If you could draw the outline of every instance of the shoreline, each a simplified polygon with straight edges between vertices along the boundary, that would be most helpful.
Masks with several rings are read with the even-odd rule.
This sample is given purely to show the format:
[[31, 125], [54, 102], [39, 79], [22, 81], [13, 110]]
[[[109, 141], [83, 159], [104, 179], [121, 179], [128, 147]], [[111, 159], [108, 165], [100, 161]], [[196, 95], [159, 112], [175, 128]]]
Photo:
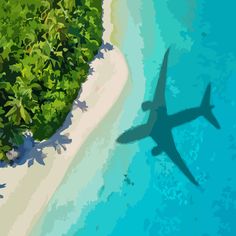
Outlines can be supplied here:
[[[27, 235], [53, 195], [55, 191], [61, 182], [76, 154], [86, 140], [89, 135], [99, 124], [105, 117], [118, 99], [128, 79], [128, 68], [123, 55], [116, 46], [112, 50], [104, 51], [104, 59], [96, 59], [91, 63], [92, 73], [82, 87], [82, 92], [78, 101], [85, 101], [88, 106], [88, 111], [82, 112], [75, 101], [73, 107], [64, 124], [71, 123], [68, 128], [60, 128], [61, 132], [58, 132], [45, 143], [51, 144], [59, 135], [65, 136], [73, 141], [67, 144], [61, 146], [67, 149], [60, 154], [57, 153], [52, 146], [46, 144], [42, 151], [48, 156], [44, 160], [46, 166], [42, 166], [35, 162], [29, 169], [26, 163], [15, 168], [9, 167], [1, 169], [0, 176], [1, 183], [6, 183], [7, 187], [1, 190], [1, 194], [5, 196], [0, 201], [0, 219], [6, 219], [1, 221], [2, 223], [0, 230], [0, 235]], [[104, 33], [103, 38], [105, 43], [110, 43], [110, 38], [113, 28], [111, 21], [111, 4], [112, 0], [104, 0], [103, 7], [104, 13], [103, 17]], [[34, 154], [34, 149], [30, 155]]]

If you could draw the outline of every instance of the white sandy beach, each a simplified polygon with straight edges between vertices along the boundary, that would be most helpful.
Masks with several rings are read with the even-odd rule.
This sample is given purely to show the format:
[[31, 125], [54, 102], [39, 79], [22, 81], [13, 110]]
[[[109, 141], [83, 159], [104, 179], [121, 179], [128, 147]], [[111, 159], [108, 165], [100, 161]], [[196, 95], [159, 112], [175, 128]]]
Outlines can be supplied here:
[[[55, 134], [51, 139], [46, 142], [43, 151], [46, 155], [45, 162], [45, 166], [39, 164], [35, 161], [33, 165], [29, 168], [27, 163], [14, 167], [1, 168], [0, 173], [0, 183], [6, 183], [6, 188], [0, 189], [0, 193], [5, 197], [0, 200], [0, 236], [21, 236], [28, 235], [33, 223], [38, 219], [42, 210], [46, 205], [61, 182], [75, 155], [88, 136], [107, 114], [119, 97], [125, 85], [128, 78], [128, 69], [124, 57], [117, 47], [108, 51], [104, 51], [104, 59], [96, 59], [90, 64], [94, 72], [89, 76], [87, 81], [83, 85], [79, 101], [86, 101], [88, 108], [87, 112], [82, 112], [80, 108], [75, 104], [65, 123], [65, 129], [59, 133]], [[112, 32], [113, 26], [111, 22], [111, 0], [104, 0], [104, 42], [110, 42], [110, 36]], [[60, 155], [50, 144], [54, 142], [59, 135], [65, 135], [72, 140], [71, 143], [65, 145], [66, 148]], [[67, 128], [68, 121], [72, 122]], [[32, 156], [36, 150], [32, 149]]]

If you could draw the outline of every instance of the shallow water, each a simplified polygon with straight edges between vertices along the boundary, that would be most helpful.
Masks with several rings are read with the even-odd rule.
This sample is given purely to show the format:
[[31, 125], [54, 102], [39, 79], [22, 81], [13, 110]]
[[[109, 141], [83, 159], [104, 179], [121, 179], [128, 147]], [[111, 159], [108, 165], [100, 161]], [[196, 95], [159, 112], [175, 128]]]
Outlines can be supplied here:
[[[130, 80], [122, 96], [109, 115], [93, 133], [82, 149], [78, 153], [62, 183], [52, 198], [39, 221], [30, 235], [75, 235], [86, 236], [96, 235], [107, 236], [135, 235], [172, 236], [199, 236], [236, 235], [236, 176], [235, 172], [236, 158], [236, 109], [235, 105], [236, 69], [236, 35], [231, 27], [236, 21], [234, 11], [236, 4], [233, 0], [227, 1], [227, 5], [220, 1], [180, 0], [177, 5], [176, 0], [137, 0], [133, 1], [119, 0], [116, 5], [116, 22], [122, 22], [120, 12], [126, 12], [127, 25], [119, 26], [124, 30], [120, 47], [127, 60], [130, 71]], [[169, 114], [199, 104], [206, 86], [210, 81], [213, 87], [212, 102], [216, 107], [214, 112], [222, 127], [219, 132], [202, 118], [175, 129], [174, 136], [177, 148], [202, 187], [196, 188], [186, 179], [164, 154], [154, 158], [149, 151], [156, 145], [148, 138], [130, 145], [117, 145], [114, 140], [125, 130], [132, 126], [147, 121], [148, 114], [142, 112], [140, 106], [143, 101], [152, 99], [163, 54], [169, 46], [171, 47], [166, 94]], [[90, 182], [82, 186], [82, 177], [91, 173], [97, 173], [90, 176]]]

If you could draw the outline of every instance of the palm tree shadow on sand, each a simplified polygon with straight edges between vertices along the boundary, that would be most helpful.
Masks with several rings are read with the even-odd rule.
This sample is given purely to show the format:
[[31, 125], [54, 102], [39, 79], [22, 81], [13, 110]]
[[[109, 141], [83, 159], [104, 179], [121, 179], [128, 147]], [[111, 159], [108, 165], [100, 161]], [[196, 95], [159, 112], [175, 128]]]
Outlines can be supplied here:
[[[62, 134], [61, 132], [57, 132], [48, 140], [40, 142], [34, 142], [32, 147], [30, 148], [26, 148], [23, 146], [19, 147], [18, 152], [19, 150], [19, 157], [9, 163], [3, 163], [5, 162], [0, 163], [0, 167], [6, 167], [9, 165], [14, 168], [15, 167], [19, 165], [23, 165], [27, 163], [28, 167], [31, 167], [35, 162], [41, 165], [45, 165], [45, 161], [43, 160], [47, 157], [45, 153], [44, 154], [44, 149], [53, 147], [55, 151], [59, 154], [63, 153], [61, 152], [67, 150], [66, 144], [67, 146], [70, 142], [71, 144], [72, 139], [70, 139], [68, 134]], [[27, 137], [26, 135], [25, 140], [26, 140], [30, 138], [32, 139], [32, 137]]]
[[[6, 186], [5, 182], [4, 184], [0, 184], [0, 189], [7, 187]], [[3, 195], [0, 194], [0, 199], [3, 198]]]
[[[115, 48], [114, 47], [113, 45], [109, 43], [105, 43], [103, 42], [97, 54], [94, 59], [94, 60], [98, 59], [99, 60], [104, 59], [104, 54], [109, 51], [111, 51]], [[80, 97], [83, 90], [82, 91], [82, 87], [79, 92], [78, 97], [75, 99], [73, 107], [75, 110], [78, 106], [80, 108], [82, 112], [86, 112], [88, 110], [88, 106], [86, 102], [87, 101], [81, 101], [81, 99]], [[91, 66], [90, 65], [89, 74], [87, 75], [92, 75], [95, 71], [93, 67]]]
[[88, 107], [85, 101], [79, 101], [82, 92], [82, 88], [79, 92], [77, 97], [73, 103], [72, 108], [70, 112], [67, 116], [61, 128], [59, 128], [53, 136], [47, 140], [40, 142], [34, 141], [33, 137], [29, 134], [25, 134], [24, 140], [24, 144], [20, 146], [17, 150], [19, 153], [19, 157], [9, 163], [3, 162], [0, 161], [0, 169], [8, 166], [15, 167], [19, 165], [23, 165], [27, 163], [28, 167], [31, 167], [35, 162], [41, 165], [45, 165], [44, 159], [48, 156], [44, 153], [44, 149], [53, 147], [55, 151], [59, 154], [67, 150], [67, 145], [73, 141], [69, 137], [69, 133], [65, 133], [67, 129], [72, 123], [73, 114], [72, 113], [75, 109], [79, 109], [83, 112], [86, 112]]
[[88, 106], [86, 102], [87, 101], [81, 101], [80, 97], [83, 91], [82, 87], [79, 92], [78, 96], [74, 101], [73, 106], [73, 110], [79, 108], [80, 108], [80, 109], [82, 112], [86, 112], [88, 110]]

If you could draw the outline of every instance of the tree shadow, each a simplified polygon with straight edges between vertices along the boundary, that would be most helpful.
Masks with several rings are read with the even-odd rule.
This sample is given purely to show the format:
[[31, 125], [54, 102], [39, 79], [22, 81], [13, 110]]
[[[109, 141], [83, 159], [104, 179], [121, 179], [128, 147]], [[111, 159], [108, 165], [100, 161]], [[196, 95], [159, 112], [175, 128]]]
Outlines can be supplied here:
[[97, 54], [94, 58], [94, 60], [99, 59], [104, 59], [104, 55], [106, 52], [111, 51], [114, 49], [114, 46], [111, 44], [107, 42], [105, 43], [103, 42], [99, 49]]
[[104, 59], [104, 54], [100, 49], [94, 59]]
[[107, 42], [108, 43], [105, 43], [103, 42], [100, 48], [100, 50], [104, 49], [105, 52], [110, 51], [112, 51], [114, 48], [115, 47], [111, 44]]
[[80, 101], [80, 97], [82, 93], [83, 89], [81, 88], [76, 99], [74, 100], [73, 104], [72, 108], [73, 106], [73, 110], [77, 108], [80, 108], [82, 112], [86, 112], [88, 110], [88, 106], [86, 102], [87, 101]]
[[[104, 59], [104, 53], [110, 51], [111, 51], [115, 48], [114, 47], [113, 45], [109, 43], [105, 43], [103, 42], [99, 49], [98, 53], [97, 54], [94, 58], [94, 60], [99, 59]], [[83, 91], [82, 88], [81, 88], [76, 99], [74, 100], [73, 107], [75, 110], [78, 106], [80, 108], [82, 112], [86, 112], [88, 109], [88, 105], [87, 107], [86, 101], [81, 101], [80, 98], [82, 91]], [[91, 65], [89, 71], [88, 75], [92, 75], [95, 71], [93, 67]]]
[[93, 75], [93, 74], [95, 71], [93, 67], [91, 67], [90, 66], [88, 75]]
[[[6, 187], [6, 183], [2, 184], [0, 184], [0, 189], [5, 188]], [[3, 198], [3, 195], [0, 194], [0, 199]]]
[[10, 166], [14, 168], [17, 166], [26, 164], [27, 162], [28, 167], [30, 167], [36, 162], [41, 165], [45, 165], [45, 161], [43, 160], [47, 157], [45, 153], [44, 154], [44, 149], [53, 147], [55, 151], [59, 154], [63, 153], [61, 152], [67, 150], [66, 144], [67, 146], [70, 142], [71, 144], [72, 139], [69, 138], [69, 134], [68, 133], [64, 134], [63, 131], [64, 131], [71, 125], [73, 116], [71, 111], [66, 118], [64, 122], [62, 127], [58, 129], [56, 133], [50, 138], [47, 140], [40, 142], [35, 141], [31, 135], [27, 134], [25, 136], [23, 145], [20, 146], [17, 150], [19, 153], [19, 157], [14, 160], [15, 161], [5, 162], [1, 161], [0, 164], [0, 168], [2, 168]]

